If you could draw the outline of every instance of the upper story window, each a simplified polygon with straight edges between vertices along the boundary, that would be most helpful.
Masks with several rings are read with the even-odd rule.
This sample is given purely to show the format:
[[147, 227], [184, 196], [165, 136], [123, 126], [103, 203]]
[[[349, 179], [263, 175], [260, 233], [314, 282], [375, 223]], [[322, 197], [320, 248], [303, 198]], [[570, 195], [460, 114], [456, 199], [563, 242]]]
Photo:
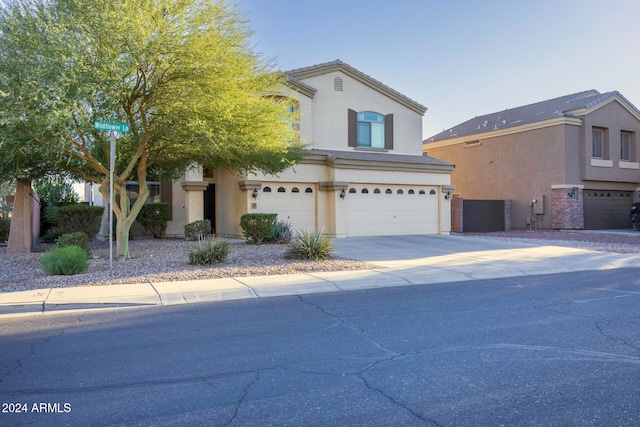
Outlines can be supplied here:
[[633, 138], [634, 135], [630, 132], [621, 132], [620, 137], [620, 160], [625, 161], [635, 161], [635, 154]]
[[389, 150], [393, 149], [393, 114], [384, 115], [373, 111], [367, 111], [357, 112], [350, 109], [348, 112], [348, 146], [352, 147], [356, 147], [380, 149], [385, 149]]
[[357, 146], [361, 147], [384, 148], [385, 124], [385, 117], [381, 114], [374, 112], [359, 112], [357, 115]]
[[592, 158], [599, 159], [608, 159], [609, 155], [608, 151], [608, 147], [607, 134], [606, 129], [602, 128], [592, 128]]

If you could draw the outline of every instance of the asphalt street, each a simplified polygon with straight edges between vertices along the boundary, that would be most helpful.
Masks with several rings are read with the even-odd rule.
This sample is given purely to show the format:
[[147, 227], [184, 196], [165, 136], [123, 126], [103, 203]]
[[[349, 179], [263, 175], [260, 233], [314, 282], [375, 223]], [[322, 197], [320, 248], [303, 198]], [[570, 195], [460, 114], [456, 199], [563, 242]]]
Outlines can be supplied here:
[[173, 306], [65, 312], [2, 319], [0, 331], [0, 425], [72, 425], [353, 426], [388, 426], [411, 425], [442, 426], [567, 426], [640, 425], [640, 269], [621, 269], [387, 288]]

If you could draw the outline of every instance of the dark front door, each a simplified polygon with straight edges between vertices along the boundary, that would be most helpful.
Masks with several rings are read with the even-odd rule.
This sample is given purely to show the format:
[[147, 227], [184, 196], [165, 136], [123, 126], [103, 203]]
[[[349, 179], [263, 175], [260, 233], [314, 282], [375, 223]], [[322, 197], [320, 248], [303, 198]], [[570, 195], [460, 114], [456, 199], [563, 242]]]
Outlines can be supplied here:
[[211, 233], [215, 232], [216, 217], [215, 200], [215, 184], [209, 184], [207, 188], [204, 192], [204, 219], [208, 219], [211, 223]]

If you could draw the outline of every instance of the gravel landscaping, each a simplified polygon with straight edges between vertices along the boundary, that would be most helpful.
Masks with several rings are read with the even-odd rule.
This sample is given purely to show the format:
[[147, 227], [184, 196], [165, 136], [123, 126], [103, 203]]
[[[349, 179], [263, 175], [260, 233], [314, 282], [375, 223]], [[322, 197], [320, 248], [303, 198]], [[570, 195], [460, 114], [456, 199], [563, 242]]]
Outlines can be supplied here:
[[[39, 244], [31, 254], [8, 254], [5, 246], [0, 246], [0, 292], [56, 287], [65, 287], [87, 285], [97, 286], [101, 285], [203, 279], [246, 276], [371, 269], [378, 267], [368, 263], [335, 257], [326, 261], [303, 261], [284, 258], [287, 245], [248, 245], [240, 241], [233, 241], [228, 261], [218, 266], [210, 267], [192, 266], [187, 263], [187, 251], [197, 243], [178, 239], [162, 239], [140, 238], [130, 242], [131, 259], [124, 262], [114, 261], [113, 266], [114, 279], [109, 279], [109, 251], [107, 242], [94, 241], [91, 245], [92, 257], [87, 272], [73, 276], [47, 276], [39, 263], [42, 253], [53, 246]], [[551, 245], [620, 253], [640, 253], [640, 233], [627, 235], [587, 232], [545, 231], [515, 231], [479, 234], [465, 232], [464, 237], [508, 240], [541, 245]]]

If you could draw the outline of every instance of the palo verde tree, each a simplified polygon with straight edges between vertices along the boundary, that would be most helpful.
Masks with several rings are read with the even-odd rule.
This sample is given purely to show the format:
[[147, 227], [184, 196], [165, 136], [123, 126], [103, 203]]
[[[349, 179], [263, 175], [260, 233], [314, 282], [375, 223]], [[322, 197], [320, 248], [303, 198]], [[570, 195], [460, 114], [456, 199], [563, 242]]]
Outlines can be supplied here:
[[[148, 197], [147, 177], [176, 178], [191, 165], [197, 164], [214, 169], [225, 168], [242, 173], [255, 171], [278, 173], [302, 158], [304, 151], [291, 124], [297, 120], [286, 98], [268, 96], [282, 91], [284, 80], [282, 73], [274, 72], [272, 64], [253, 51], [249, 43], [250, 31], [241, 12], [224, 1], [188, 0], [5, 0], [0, 12], [0, 178], [32, 177], [47, 172], [64, 171], [87, 181], [97, 183], [103, 196], [109, 200], [109, 134], [92, 128], [95, 120], [130, 124], [130, 133], [118, 135], [113, 187], [119, 201], [112, 207], [117, 219], [116, 231], [117, 255], [127, 259], [129, 229]], [[128, 180], [138, 181], [140, 193], [134, 204], [130, 203], [125, 186]]]

